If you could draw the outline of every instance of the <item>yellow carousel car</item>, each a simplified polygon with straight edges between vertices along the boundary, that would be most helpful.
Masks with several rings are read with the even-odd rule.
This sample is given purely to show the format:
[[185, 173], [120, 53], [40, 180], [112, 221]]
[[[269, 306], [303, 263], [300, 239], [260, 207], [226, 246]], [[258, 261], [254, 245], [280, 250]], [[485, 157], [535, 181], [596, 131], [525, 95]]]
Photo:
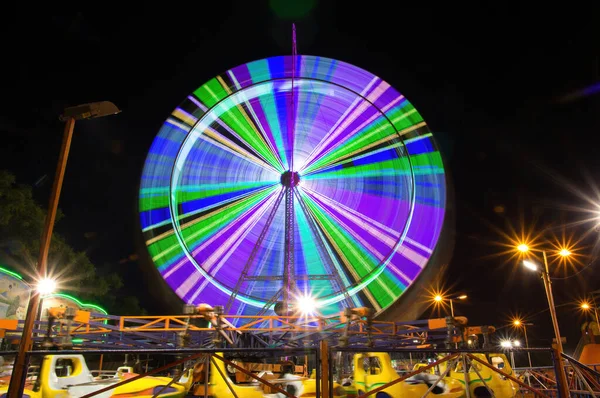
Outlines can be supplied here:
[[[386, 388], [377, 393], [377, 398], [394, 398], [398, 397], [417, 398], [421, 397], [433, 386], [430, 394], [446, 398], [457, 398], [465, 396], [465, 390], [462, 384], [458, 380], [447, 377], [435, 384], [439, 376], [430, 373], [424, 372], [393, 385]], [[353, 388], [358, 395], [374, 390], [399, 378], [399, 376], [391, 365], [391, 359], [389, 354], [380, 352], [370, 352], [355, 355], [353, 360], [354, 368], [353, 374], [354, 384]]]
[[[207, 395], [214, 398], [227, 398], [233, 396], [232, 391], [239, 397], [250, 398], [278, 398], [283, 397], [283, 394], [270, 391], [266, 393], [265, 386], [261, 386], [260, 382], [254, 381], [247, 383], [238, 383], [230, 376], [227, 368], [222, 361], [215, 359], [207, 369], [206, 362], [199, 362], [194, 369], [194, 385], [192, 389], [193, 396], [203, 396]], [[281, 388], [295, 396], [300, 398], [311, 397], [317, 397], [316, 392], [316, 380], [313, 373], [310, 378], [302, 377], [289, 373], [279, 376], [268, 371], [261, 371], [258, 376]], [[334, 398], [346, 398], [346, 392], [338, 383], [334, 383], [333, 388], [333, 394]], [[217, 353], [220, 357], [223, 354]], [[208, 381], [206, 378], [208, 372]]]
[[[475, 361], [471, 361], [468, 372], [468, 380], [470, 396], [475, 397], [487, 397], [491, 396], [488, 388], [492, 390], [494, 398], [511, 398], [515, 397], [518, 391], [518, 385], [509, 379], [489, 368]], [[514, 373], [505, 354], [499, 353], [492, 353], [488, 354], [476, 353], [474, 356], [513, 377]], [[462, 361], [457, 361], [449, 371], [448, 376], [461, 383], [464, 389], [465, 383], [465, 375]], [[447, 367], [447, 362], [439, 364], [439, 372], [444, 372]], [[427, 366], [424, 364], [418, 364], [414, 367]], [[434, 372], [431, 368], [429, 373]]]
[[[132, 397], [140, 397], [181, 398], [185, 397], [191, 385], [192, 379], [191, 371], [184, 375], [176, 382], [172, 383], [172, 377], [155, 377], [147, 376], [114, 388], [110, 387], [136, 375], [135, 373], [125, 373], [120, 376], [96, 381], [88, 368], [83, 355], [47, 355], [43, 359], [39, 374], [26, 383], [23, 397], [39, 398], [80, 397], [108, 387], [108, 390], [95, 396], [102, 398], [113, 397], [117, 398]], [[8, 387], [8, 382], [0, 388], [0, 397], [7, 393]]]
[[[497, 398], [510, 398], [515, 397], [518, 391], [518, 385], [509, 379], [487, 367], [473, 360], [468, 370], [469, 388], [471, 396], [490, 396], [488, 388], [493, 391], [493, 395]], [[500, 353], [482, 354], [472, 354], [479, 359], [490, 364], [494, 367], [511, 376], [515, 375], [505, 355]], [[451, 369], [449, 376], [465, 384], [465, 374], [463, 370], [462, 362], [458, 362], [453, 370]]]
[[[303, 383], [302, 395], [299, 397], [316, 397], [316, 379], [315, 372], [313, 371], [310, 378], [303, 380], [302, 385]], [[338, 382], [334, 382], [332, 387], [333, 397], [336, 398], [348, 398], [347, 391]]]

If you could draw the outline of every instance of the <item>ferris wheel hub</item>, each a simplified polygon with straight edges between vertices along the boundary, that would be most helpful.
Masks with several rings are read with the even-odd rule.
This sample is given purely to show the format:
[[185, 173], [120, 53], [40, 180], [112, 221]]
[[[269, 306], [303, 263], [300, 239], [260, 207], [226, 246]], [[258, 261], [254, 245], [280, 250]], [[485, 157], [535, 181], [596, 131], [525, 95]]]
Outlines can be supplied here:
[[298, 172], [293, 172], [288, 170], [281, 175], [281, 177], [280, 181], [282, 185], [289, 188], [297, 186], [300, 182], [300, 176]]

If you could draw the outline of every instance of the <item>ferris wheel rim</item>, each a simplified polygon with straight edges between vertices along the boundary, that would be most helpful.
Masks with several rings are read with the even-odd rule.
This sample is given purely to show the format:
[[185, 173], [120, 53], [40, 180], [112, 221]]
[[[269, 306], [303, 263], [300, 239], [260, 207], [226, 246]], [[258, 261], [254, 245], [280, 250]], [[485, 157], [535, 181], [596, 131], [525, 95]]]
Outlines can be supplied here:
[[[320, 293], [319, 298], [324, 301], [333, 302], [343, 301], [343, 294], [351, 293], [353, 300], [363, 301], [368, 299], [376, 311], [383, 311], [398, 300], [408, 288], [416, 284], [422, 284], [417, 279], [432, 257], [438, 241], [441, 237], [441, 230], [444, 219], [446, 198], [444, 166], [431, 132], [414, 106], [385, 81], [365, 70], [345, 62], [323, 57], [299, 55], [295, 57], [282, 56], [263, 59], [240, 65], [225, 72], [205, 83], [187, 97], [172, 113], [162, 126], [152, 146], [144, 167], [142, 183], [140, 190], [140, 215], [142, 219], [142, 231], [145, 236], [146, 244], [154, 262], [164, 280], [185, 302], [192, 303], [201, 298], [198, 294], [204, 289], [205, 283], [209, 285], [204, 294], [230, 295], [236, 283], [232, 277], [244, 264], [243, 255], [233, 254], [231, 244], [221, 240], [216, 243], [211, 243], [213, 249], [223, 249], [226, 257], [222, 261], [236, 261], [234, 268], [219, 272], [221, 265], [214, 269], [214, 261], [204, 269], [204, 261], [210, 253], [202, 253], [197, 259], [193, 253], [199, 253], [200, 246], [209, 248], [203, 243], [214, 235], [219, 229], [206, 232], [198, 239], [184, 240], [182, 236], [198, 235], [200, 229], [206, 229], [200, 224], [188, 227], [207, 217], [213, 220], [222, 219], [226, 224], [233, 223], [233, 227], [226, 227], [229, 231], [242, 225], [234, 215], [230, 218], [231, 213], [210, 210], [213, 206], [207, 207], [198, 200], [198, 210], [191, 211], [194, 195], [186, 193], [194, 185], [202, 188], [195, 195], [212, 200], [219, 207], [227, 203], [239, 203], [238, 196], [230, 201], [222, 199], [227, 197], [228, 191], [240, 196], [244, 186], [255, 186], [268, 191], [265, 197], [272, 197], [279, 187], [275, 180], [268, 186], [264, 181], [265, 174], [257, 180], [252, 175], [252, 167], [237, 161], [243, 168], [239, 178], [235, 179], [231, 188], [220, 189], [201, 187], [205, 182], [214, 187], [215, 182], [223, 183], [229, 172], [224, 172], [221, 177], [213, 178], [209, 169], [190, 175], [180, 182], [178, 177], [174, 177], [174, 170], [181, 164], [191, 167], [202, 168], [202, 162], [208, 159], [223, 160], [227, 168], [235, 163], [227, 163], [230, 156], [203, 154], [206, 150], [212, 151], [209, 147], [199, 148], [194, 159], [181, 161], [182, 151], [198, 126], [222, 103], [235, 96], [239, 96], [256, 86], [271, 84], [273, 89], [266, 97], [268, 103], [266, 109], [258, 99], [253, 103], [248, 102], [240, 105], [241, 113], [231, 112], [227, 121], [221, 118], [225, 114], [219, 114], [214, 118], [220, 120], [214, 133], [221, 134], [221, 139], [232, 140], [220, 127], [234, 129], [233, 133], [248, 147], [254, 156], [265, 156], [265, 152], [248, 140], [249, 134], [239, 131], [240, 124], [230, 118], [245, 116], [248, 122], [246, 128], [255, 128], [250, 133], [255, 137], [262, 138], [267, 145], [277, 145], [272, 134], [279, 134], [279, 140], [283, 138], [284, 146], [269, 147], [268, 152], [283, 159], [283, 163], [276, 168], [285, 168], [286, 157], [290, 160], [289, 147], [294, 148], [291, 159], [295, 159], [298, 151], [311, 149], [300, 141], [314, 142], [322, 139], [329, 128], [339, 128], [331, 124], [337, 120], [336, 124], [342, 120], [341, 112], [348, 107], [347, 112], [358, 113], [353, 119], [354, 126], [347, 130], [333, 132], [336, 137], [330, 147], [319, 149], [317, 156], [321, 161], [312, 170], [302, 171], [309, 177], [313, 172], [324, 173], [316, 177], [322, 180], [305, 187], [318, 189], [330, 202], [317, 201], [312, 204], [320, 206], [317, 211], [326, 211], [328, 219], [318, 219], [320, 232], [309, 231], [307, 221], [310, 215], [317, 217], [314, 207], [308, 212], [300, 208], [298, 199], [296, 213], [303, 221], [295, 218], [293, 227], [297, 234], [301, 234], [300, 227], [312, 242], [307, 245], [302, 244], [291, 249], [292, 253], [296, 252], [300, 261], [297, 275], [308, 273], [318, 273], [315, 261], [322, 261], [317, 254], [306, 255], [302, 252], [308, 249], [315, 250], [319, 244], [329, 245], [326, 254], [343, 256], [333, 261], [343, 261], [335, 264], [334, 273], [342, 272], [346, 273], [339, 289], [331, 282], [303, 282], [304, 286], [328, 286], [326, 290]], [[394, 147], [391, 141], [382, 149], [394, 152], [393, 162], [387, 163], [393, 167], [401, 167], [401, 172], [393, 172], [390, 180], [411, 188], [388, 188], [384, 185], [372, 185], [368, 189], [366, 184], [381, 184], [382, 175], [384, 165], [373, 156], [378, 150], [367, 149], [351, 152], [357, 148], [354, 144], [363, 140], [358, 129], [370, 130], [387, 129], [385, 135], [392, 134], [398, 147]], [[324, 99], [309, 99], [310, 93], [298, 94], [304, 103], [297, 108], [298, 116], [291, 118], [295, 121], [286, 127], [285, 120], [291, 113], [290, 108], [280, 108], [279, 104], [280, 100], [287, 101], [294, 92], [279, 95], [276, 90], [276, 82], [293, 82], [305, 83], [305, 87], [317, 87], [315, 93], [325, 95]], [[269, 297], [253, 286], [277, 286], [280, 282], [248, 282], [236, 293], [238, 313], [243, 310], [244, 305], [251, 304], [246, 308], [259, 307]], [[378, 230], [385, 234], [384, 239], [393, 238], [391, 249], [378, 252], [384, 253], [385, 257], [372, 258], [357, 270], [353, 261], [361, 260], [346, 252], [346, 245], [353, 245], [356, 249], [370, 251], [369, 247], [360, 245], [370, 242], [381, 247], [383, 240], [375, 234]], [[368, 164], [370, 169], [363, 167], [360, 173], [364, 176], [350, 188], [345, 187], [346, 180], [329, 183], [327, 179], [337, 179], [341, 174], [331, 171], [349, 163], [351, 167], [355, 167], [353, 160], [360, 160], [362, 156], [371, 158], [357, 164]], [[270, 277], [272, 267], [263, 265], [266, 258], [265, 250], [270, 250], [265, 246], [260, 248], [259, 261], [249, 274], [263, 281]], [[255, 238], [266, 223], [262, 220], [257, 224], [251, 224], [254, 231], [249, 234], [245, 234], [239, 239], [244, 239], [243, 250], [247, 255], [259, 242]], [[318, 84], [333, 88], [351, 93], [340, 103], [319, 91]], [[373, 200], [382, 208], [389, 206], [395, 201], [401, 205], [403, 210], [370, 210], [364, 207]], [[346, 233], [346, 237], [323, 235], [325, 227], [337, 229], [354, 228], [354, 232]], [[394, 289], [390, 294], [389, 299], [362, 295], [362, 291], [380, 295], [389, 288]], [[354, 99], [365, 104], [367, 110], [350, 109], [356, 105], [349, 103]], [[321, 133], [304, 133], [294, 128], [323, 129]], [[178, 146], [174, 153], [161, 140], [171, 140]], [[285, 130], [291, 127], [294, 134], [290, 144], [286, 139]], [[331, 109], [320, 113], [309, 108], [322, 105]], [[296, 68], [301, 72], [297, 78], [288, 76], [292, 67]], [[378, 90], [388, 90], [381, 99], [372, 93]], [[350, 210], [357, 210], [359, 217], [354, 217], [345, 210], [346, 204]], [[163, 164], [169, 167], [167, 184], [163, 184], [165, 177]], [[301, 158], [309, 156], [307, 151], [296, 159], [300, 159], [295, 168], [302, 162]], [[212, 98], [206, 94], [211, 88], [217, 90]], [[372, 226], [361, 227], [356, 222], [365, 222]], [[267, 238], [272, 242], [276, 239], [283, 239], [274, 235]], [[161, 197], [167, 200], [167, 207], [163, 208]], [[273, 170], [273, 174], [279, 179], [284, 176]], [[356, 173], [360, 168], [347, 170], [347, 173]], [[351, 143], [353, 149], [345, 149], [346, 143]], [[274, 202], [269, 202], [267, 211], [274, 206]], [[194, 215], [200, 212], [208, 215], [201, 217]], [[368, 191], [366, 200], [359, 197]], [[271, 124], [269, 117], [275, 118], [275, 125]], [[413, 166], [413, 155], [417, 161], [417, 166]], [[169, 151], [176, 154], [174, 162]], [[246, 207], [243, 212], [255, 211]], [[248, 192], [256, 192], [256, 187], [248, 190]], [[408, 163], [409, 167], [405, 168], [404, 164], [398, 162]], [[164, 211], [168, 211], [168, 218], [164, 216]], [[279, 255], [283, 256], [283, 252], [278, 248]], [[178, 247], [171, 246], [175, 240]], [[340, 155], [342, 160], [333, 159]], [[165, 189], [169, 192], [166, 195], [162, 193]], [[283, 124], [277, 125], [277, 118]], [[265, 125], [265, 131], [259, 124]], [[193, 285], [188, 284], [194, 278]], [[328, 221], [329, 226], [322, 223]], [[378, 282], [371, 286], [372, 281]], [[177, 205], [182, 206], [178, 211]], [[372, 79], [368, 86], [368, 79]], [[250, 123], [259, 123], [254, 126]]]
[[[344, 300], [344, 294], [352, 294], [361, 290], [371, 283], [384, 271], [387, 264], [398, 247], [402, 245], [408, 231], [414, 210], [415, 191], [414, 186], [414, 171], [411, 163], [410, 156], [406, 156], [411, 174], [411, 196], [410, 201], [411, 205], [408, 217], [404, 224], [402, 232], [396, 243], [384, 260], [380, 261], [378, 265], [359, 281], [357, 281], [341, 290], [321, 296], [319, 301], [324, 305], [333, 304]], [[379, 113], [393, 129], [402, 144], [402, 148], [405, 148], [404, 139], [386, 114], [375, 104], [362, 94], [340, 84], [320, 79], [303, 77], [299, 78], [282, 77], [254, 83], [224, 97], [207, 109], [203, 116], [191, 127], [190, 132], [181, 144], [180, 148], [184, 147], [190, 138], [191, 134], [202, 121], [209, 116], [212, 110], [217, 108], [221, 104], [232, 96], [241, 94], [245, 90], [257, 86], [270, 83], [274, 81], [283, 81], [300, 80], [313, 81], [335, 86], [340, 89], [350, 92], [358, 98], [367, 103]], [[208, 280], [214, 285], [227, 294], [233, 294], [233, 288], [222, 283], [205, 271], [202, 267], [190, 253], [186, 243], [181, 237], [181, 231], [178, 225], [173, 224], [179, 218], [173, 211], [173, 178], [177, 163], [181, 153], [181, 148], [171, 170], [169, 201], [169, 206], [171, 213], [171, 220], [176, 235], [186, 255], [194, 267]], [[246, 304], [261, 308], [269, 302], [238, 291], [235, 295]]]

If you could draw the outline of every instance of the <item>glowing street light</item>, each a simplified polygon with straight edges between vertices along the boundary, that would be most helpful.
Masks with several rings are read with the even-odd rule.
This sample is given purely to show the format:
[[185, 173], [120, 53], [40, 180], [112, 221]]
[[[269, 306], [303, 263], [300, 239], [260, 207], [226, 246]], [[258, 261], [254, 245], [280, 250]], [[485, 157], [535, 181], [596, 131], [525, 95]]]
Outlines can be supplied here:
[[434, 302], [439, 303], [440, 303], [447, 299], [449, 302], [451, 311], [451, 315], [454, 319], [454, 315], [453, 302], [455, 300], [463, 300], [467, 299], [468, 296], [465, 294], [463, 294], [449, 298], [447, 298], [440, 294], [436, 294], [433, 298]]
[[[522, 327], [524, 332], [525, 342], [525, 348], [529, 348], [528, 338], [527, 333], [527, 326], [533, 326], [533, 323], [527, 323], [517, 318], [513, 320], [513, 326], [517, 328]], [[532, 368], [532, 364], [530, 352], [528, 351], [527, 351], [529, 366], [531, 368]]]
[[[121, 111], [112, 103], [107, 101], [103, 101], [66, 108], [59, 119], [65, 122], [62, 145], [59, 154], [56, 172], [50, 195], [48, 211], [45, 218], [44, 226], [40, 242], [40, 250], [37, 265], [37, 275], [44, 278], [47, 274], [47, 261], [57, 210], [60, 195], [76, 120], [92, 119], [116, 114]], [[20, 343], [9, 385], [8, 398], [17, 398], [22, 396], [24, 386], [22, 382], [25, 378], [27, 368], [26, 353], [32, 346], [32, 333], [34, 321], [37, 316], [38, 309], [40, 302], [40, 292], [34, 291], [30, 298], [26, 315], [22, 330]]]
[[523, 260], [523, 265], [530, 270], [534, 271], [538, 271], [538, 267], [537, 264], [528, 260]]
[[55, 280], [51, 278], [44, 278], [37, 283], [36, 288], [37, 292], [42, 296], [48, 295], [52, 293], [56, 290], [57, 286], [57, 284]]
[[567, 257], [571, 255], [572, 254], [571, 251], [566, 248], [562, 248], [559, 252], [559, 255], [563, 257]]
[[463, 294], [456, 297], [449, 299], [449, 301], [451, 309], [451, 315], [454, 319], [453, 301], [454, 300], [463, 300], [467, 299], [468, 296], [465, 294]]
[[[505, 349], [508, 349], [514, 347], [520, 347], [520, 341], [516, 340], [513, 341], [509, 340], [503, 340], [500, 342], [500, 346]], [[514, 352], [512, 351], [510, 352], [511, 356], [511, 363], [513, 370], [515, 367]]]
[[[552, 321], [555, 334], [557, 351], [557, 355], [559, 359], [562, 357], [563, 349], [559, 327], [557, 319], [556, 308], [554, 303], [550, 276], [547, 257], [545, 250], [533, 249], [525, 243], [521, 243], [515, 248], [523, 254], [534, 251], [542, 253], [544, 267], [539, 267], [536, 263], [529, 260], [523, 260], [523, 265], [530, 270], [540, 272], [543, 281]], [[560, 379], [559, 385], [565, 388], [567, 381], [566, 375], [564, 370], [564, 366], [560, 366], [560, 371], [558, 375]], [[557, 252], [564, 258], [565, 258], [571, 255], [571, 251], [566, 248], [563, 248]], [[562, 391], [563, 395], [568, 395], [568, 391]]]
[[600, 324], [598, 316], [597, 307], [595, 303], [595, 297], [593, 297], [594, 303], [593, 307], [592, 305], [591, 305], [587, 302], [582, 302], [580, 306], [580, 308], [584, 310], [585, 311], [591, 310], [593, 308], [594, 311], [597, 328], [600, 328]]

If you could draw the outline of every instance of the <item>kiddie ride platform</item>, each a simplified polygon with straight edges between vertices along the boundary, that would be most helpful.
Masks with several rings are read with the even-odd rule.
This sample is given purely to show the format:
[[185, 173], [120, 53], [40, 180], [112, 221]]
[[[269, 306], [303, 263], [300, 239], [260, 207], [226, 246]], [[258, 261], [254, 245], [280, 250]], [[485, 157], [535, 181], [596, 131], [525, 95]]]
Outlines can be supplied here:
[[[189, 308], [184, 316], [109, 316], [66, 308], [49, 308], [48, 321], [37, 323], [34, 333], [35, 350], [28, 353], [29, 358], [43, 358], [44, 363], [53, 358], [85, 361], [76, 355], [126, 354], [175, 356], [169, 364], [144, 371], [118, 381], [102, 382], [95, 380], [78, 387], [86, 394], [73, 396], [114, 396], [120, 387], [136, 380], [144, 380], [141, 384], [130, 384], [131, 388], [146, 388], [151, 396], [183, 396], [185, 390], [200, 396], [230, 396], [283, 397], [326, 396], [343, 397], [375, 395], [379, 397], [441, 395], [451, 398], [478, 396], [477, 391], [501, 398], [514, 396], [522, 389], [544, 397], [546, 393], [526, 384], [513, 373], [505, 354], [487, 350], [490, 334], [496, 330], [492, 326], [469, 327], [466, 318], [453, 317], [404, 322], [386, 322], [373, 320], [369, 308], [352, 308], [332, 317], [261, 316], [228, 316], [218, 307]], [[429, 361], [397, 374], [389, 355], [394, 352], [405, 355], [418, 353], [421, 360], [427, 357]], [[19, 321], [0, 320], [0, 326], [7, 344], [18, 343], [21, 325]], [[36, 391], [52, 391], [51, 376], [45, 383], [42, 376]], [[175, 370], [170, 380], [154, 376]], [[30, 396], [51, 396], [32, 390]], [[351, 370], [346, 369], [349, 358], [355, 363]], [[107, 385], [89, 394], [92, 386]], [[290, 368], [288, 358], [298, 359]], [[475, 353], [472, 346], [483, 347]], [[343, 385], [344, 370], [347, 383]], [[167, 390], [174, 395], [163, 395]], [[592, 385], [590, 391], [597, 392]]]

